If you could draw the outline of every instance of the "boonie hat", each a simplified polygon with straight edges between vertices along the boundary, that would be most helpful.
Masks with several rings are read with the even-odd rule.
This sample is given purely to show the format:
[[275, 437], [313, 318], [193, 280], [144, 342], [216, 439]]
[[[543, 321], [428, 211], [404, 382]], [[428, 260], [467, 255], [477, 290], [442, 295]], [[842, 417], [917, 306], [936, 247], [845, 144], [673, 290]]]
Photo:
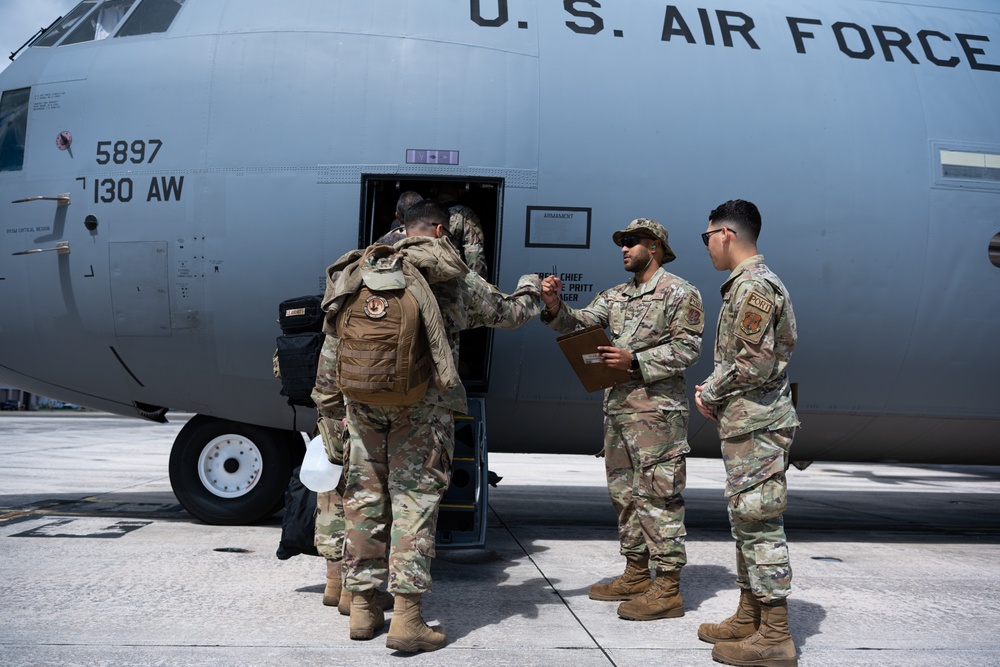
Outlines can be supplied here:
[[613, 233], [613, 242], [617, 245], [621, 247], [624, 237], [631, 235], [658, 240], [663, 243], [664, 255], [663, 264], [676, 260], [676, 256], [668, 244], [668, 234], [665, 228], [659, 223], [654, 220], [645, 218], [639, 218], [632, 221], [624, 230], [620, 230]]

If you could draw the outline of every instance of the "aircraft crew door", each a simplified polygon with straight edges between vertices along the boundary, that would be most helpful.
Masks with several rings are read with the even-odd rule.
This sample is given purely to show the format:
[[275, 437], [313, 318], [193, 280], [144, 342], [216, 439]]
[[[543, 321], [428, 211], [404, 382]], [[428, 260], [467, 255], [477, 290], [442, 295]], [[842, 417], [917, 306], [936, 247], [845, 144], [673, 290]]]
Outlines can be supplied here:
[[[416, 192], [423, 198], [436, 199], [452, 210], [466, 211], [470, 209], [478, 218], [483, 230], [483, 253], [486, 263], [486, 279], [494, 284], [499, 273], [498, 240], [502, 201], [503, 179], [467, 178], [445, 178], [402, 176], [371, 175], [362, 177], [363, 183], [359, 240], [359, 247], [367, 246], [389, 231], [394, 224], [397, 201], [404, 192]], [[460, 347], [460, 375], [467, 390], [473, 394], [487, 391], [492, 338], [493, 332], [488, 327], [462, 332]]]

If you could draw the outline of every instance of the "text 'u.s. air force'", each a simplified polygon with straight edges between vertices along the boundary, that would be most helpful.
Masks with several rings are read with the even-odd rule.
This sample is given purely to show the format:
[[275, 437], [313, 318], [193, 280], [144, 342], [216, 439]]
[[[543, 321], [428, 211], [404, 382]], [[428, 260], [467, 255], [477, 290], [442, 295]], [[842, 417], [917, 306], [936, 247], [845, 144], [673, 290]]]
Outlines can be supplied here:
[[[662, 28], [658, 30], [661, 42], [757, 50], [777, 48], [804, 55], [835, 49], [840, 54], [853, 60], [896, 62], [950, 68], [965, 66], [974, 70], [1000, 72], [1000, 46], [991, 41], [990, 35], [950, 31], [934, 25], [890, 25], [863, 23], [847, 17], [830, 20], [799, 16], [782, 16], [787, 30], [763, 34], [753, 16], [743, 11], [703, 8], [682, 9], [673, 4], [665, 4], [662, 10]], [[619, 1], [601, 3], [597, 0], [563, 0], [563, 23], [567, 29], [581, 36], [609, 34], [616, 38], [626, 38], [625, 29], [615, 27], [616, 21], [640, 11], [650, 11], [654, 5]], [[527, 18], [543, 16], [527, 9], [522, 17], [512, 16], [509, 0], [470, 0], [470, 17], [473, 23], [484, 28], [516, 27], [525, 31], [534, 27]], [[643, 25], [649, 25], [659, 17], [650, 14]]]

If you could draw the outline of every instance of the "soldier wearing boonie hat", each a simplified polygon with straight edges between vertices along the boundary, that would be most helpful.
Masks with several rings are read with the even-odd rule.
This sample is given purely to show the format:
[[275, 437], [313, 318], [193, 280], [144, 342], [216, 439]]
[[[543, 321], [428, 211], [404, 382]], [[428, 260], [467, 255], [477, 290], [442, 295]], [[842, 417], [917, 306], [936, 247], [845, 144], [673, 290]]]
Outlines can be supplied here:
[[559, 297], [563, 284], [555, 275], [545, 278], [542, 285], [543, 323], [564, 334], [593, 324], [608, 328], [611, 345], [597, 348], [605, 364], [629, 373], [630, 379], [606, 390], [604, 404], [604, 451], [608, 491], [618, 518], [619, 551], [627, 559], [624, 573], [608, 583], [595, 584], [589, 588], [590, 599], [620, 601], [618, 616], [632, 620], [650, 620], [683, 616], [683, 603], [679, 589], [680, 570], [686, 564], [683, 491], [686, 477], [688, 407], [684, 371], [699, 359], [703, 326], [703, 308], [697, 288], [662, 267], [677, 257], [669, 246], [667, 230], [653, 219], [639, 218], [612, 235], [613, 242], [620, 247], [624, 269], [634, 275], [629, 281], [599, 293], [587, 307], [577, 310], [566, 305]]
[[664, 256], [661, 264], [669, 263], [677, 258], [668, 243], [668, 232], [662, 225], [654, 220], [643, 218], [636, 218], [625, 229], [614, 232], [612, 239], [617, 246], [621, 247], [626, 237], [630, 236], [657, 239], [663, 243]]

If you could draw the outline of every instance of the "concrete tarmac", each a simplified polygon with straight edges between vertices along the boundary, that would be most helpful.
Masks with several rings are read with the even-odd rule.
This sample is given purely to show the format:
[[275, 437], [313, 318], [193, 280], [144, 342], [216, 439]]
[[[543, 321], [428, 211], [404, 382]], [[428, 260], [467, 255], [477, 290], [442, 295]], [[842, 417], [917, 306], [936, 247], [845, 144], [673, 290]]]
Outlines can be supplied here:
[[[170, 489], [167, 468], [170, 446], [185, 417], [158, 425], [101, 414], [0, 414], [0, 665], [221, 665], [442, 665], [589, 667], [710, 666], [711, 646], [696, 639], [699, 623], [720, 621], [735, 610], [734, 549], [726, 520], [721, 460], [688, 460], [687, 519], [688, 566], [682, 572], [685, 617], [651, 622], [620, 621], [614, 603], [588, 600], [587, 586], [621, 572], [613, 514], [604, 484], [602, 460], [587, 456], [491, 454], [490, 468], [504, 479], [492, 492], [486, 550], [440, 551], [434, 565], [434, 591], [425, 597], [425, 617], [446, 627], [449, 645], [435, 653], [404, 656], [384, 648], [385, 630], [370, 642], [349, 641], [347, 619], [321, 603], [325, 572], [323, 560], [302, 555], [283, 562], [274, 556], [280, 535], [280, 517], [246, 527], [208, 527], [179, 507]], [[802, 666], [1000, 666], [1000, 468], [816, 463], [804, 472], [790, 470], [786, 523], [794, 575], [790, 622]]]

